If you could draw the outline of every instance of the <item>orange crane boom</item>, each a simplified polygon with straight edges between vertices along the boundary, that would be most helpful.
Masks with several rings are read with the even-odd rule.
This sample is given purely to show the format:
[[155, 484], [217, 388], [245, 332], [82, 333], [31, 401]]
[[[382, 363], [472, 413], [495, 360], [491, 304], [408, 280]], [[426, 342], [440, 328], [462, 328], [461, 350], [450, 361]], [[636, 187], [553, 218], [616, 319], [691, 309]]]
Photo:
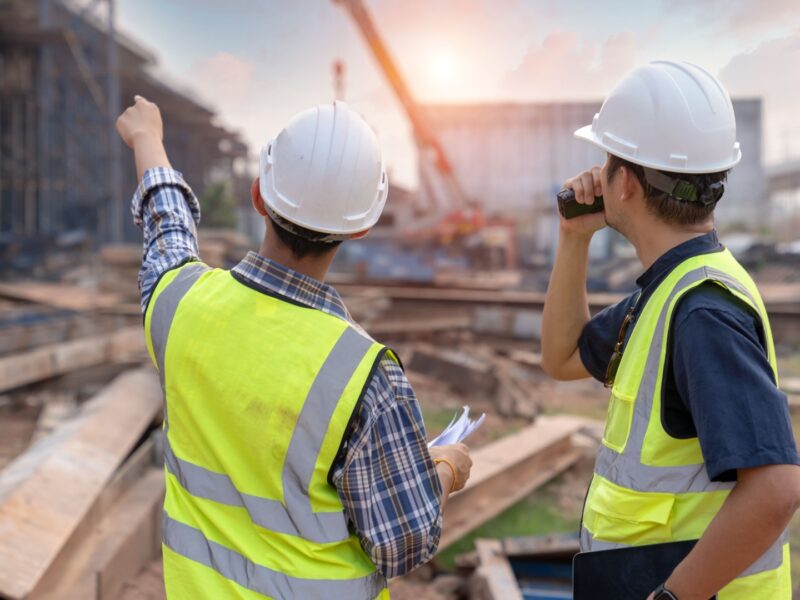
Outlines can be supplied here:
[[458, 209], [466, 208], [470, 203], [454, 173], [451, 163], [423, 112], [416, 103], [410, 90], [378, 32], [368, 11], [361, 0], [331, 0], [336, 4], [342, 5], [349, 13], [356, 24], [402, 105], [412, 125], [415, 139], [420, 152], [420, 161], [432, 161], [444, 189], [433, 193], [446, 196], [437, 200], [441, 208]]

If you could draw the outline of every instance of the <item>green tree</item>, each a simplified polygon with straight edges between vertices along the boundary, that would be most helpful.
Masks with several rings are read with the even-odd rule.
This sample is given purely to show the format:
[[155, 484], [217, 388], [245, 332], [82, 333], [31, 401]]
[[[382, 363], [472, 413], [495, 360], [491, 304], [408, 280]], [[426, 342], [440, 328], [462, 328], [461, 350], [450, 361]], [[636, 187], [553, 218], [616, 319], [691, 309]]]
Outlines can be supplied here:
[[235, 228], [237, 224], [236, 211], [236, 204], [231, 191], [231, 187], [228, 182], [219, 182], [211, 184], [207, 187], [200, 201], [202, 213], [202, 225], [207, 227], [216, 228]]

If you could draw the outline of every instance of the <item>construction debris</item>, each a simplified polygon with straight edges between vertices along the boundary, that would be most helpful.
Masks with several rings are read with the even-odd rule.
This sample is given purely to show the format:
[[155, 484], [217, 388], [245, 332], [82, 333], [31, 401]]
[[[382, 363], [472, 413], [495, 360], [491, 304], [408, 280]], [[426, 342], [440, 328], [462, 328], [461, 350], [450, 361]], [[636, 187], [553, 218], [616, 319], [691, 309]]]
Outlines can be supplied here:
[[19, 460], [33, 466], [28, 477], [0, 487], [0, 595], [16, 600], [28, 597], [44, 582], [48, 570], [70, 553], [70, 543], [98, 519], [94, 512], [102, 502], [103, 488], [146, 429], [161, 412], [161, 393], [156, 374], [150, 368], [124, 373], [83, 408], [78, 426], [70, 427], [55, 451], [51, 447], [45, 454], [37, 444], [29, 452], [42, 455], [36, 460], [24, 455]]
[[[509, 538], [502, 540], [477, 539], [475, 543], [476, 551], [469, 556], [474, 573], [470, 579], [470, 589], [474, 600], [505, 600], [509, 598], [540, 600], [559, 598], [571, 598], [571, 565], [573, 557], [580, 550], [577, 535], [558, 535], [554, 536], [533, 536]], [[468, 561], [461, 559], [462, 566]]]
[[144, 351], [144, 337], [142, 328], [137, 326], [121, 329], [110, 334], [81, 339], [47, 346], [12, 356], [0, 358], [0, 392], [10, 390], [27, 384], [63, 374], [77, 369], [124, 359], [140, 358]]
[[121, 302], [122, 298], [119, 294], [99, 293], [95, 290], [76, 287], [69, 287], [59, 283], [29, 282], [17, 282], [13, 283], [0, 283], [0, 297], [31, 302], [64, 309], [83, 311], [89, 311], [104, 308], [114, 307]]
[[585, 450], [574, 446], [573, 436], [588, 424], [585, 418], [565, 416], [543, 417], [528, 427], [472, 452], [473, 464], [471, 475], [466, 487], [449, 499], [446, 507], [444, 528], [439, 548], [443, 549], [528, 495], [537, 488], [562, 472], [579, 460]]
[[502, 552], [502, 544], [497, 540], [478, 539], [475, 543], [479, 560], [479, 566], [470, 590], [473, 597], [479, 600], [524, 600], [519, 588], [516, 579], [510, 564], [506, 557]]
[[[42, 288], [24, 285], [26, 300], [0, 300], [7, 307], [0, 327], [11, 334], [0, 338], [0, 596], [11, 598], [163, 600], [164, 594], [160, 562], [160, 509], [164, 491], [163, 473], [152, 466], [161, 462], [158, 422], [161, 396], [153, 368], [119, 373], [146, 359], [139, 306], [133, 288], [118, 295], [122, 300], [114, 306], [85, 300], [81, 277], [89, 277], [94, 287], [115, 298], [114, 282], [135, 276], [140, 248], [113, 246], [102, 251], [99, 265], [85, 272], [72, 271], [68, 285]], [[447, 548], [541, 486], [563, 474], [548, 492], [563, 514], [579, 514], [602, 424], [583, 417], [541, 415], [569, 408], [589, 415], [600, 412], [606, 396], [598, 383], [554, 384], [543, 375], [538, 347], [538, 312], [513, 304], [466, 305], [461, 301], [411, 301], [386, 288], [363, 288], [348, 298], [348, 307], [369, 332], [397, 349], [424, 408], [449, 412], [465, 404], [487, 415], [486, 425], [471, 438], [474, 466], [468, 487], [448, 500], [440, 551]], [[478, 541], [476, 552], [458, 557], [458, 573], [439, 572], [434, 565], [392, 583], [392, 596], [401, 600], [535, 597], [544, 590], [564, 590], [565, 556], [574, 551], [574, 538], [559, 544], [530, 538]], [[530, 574], [545, 564], [554, 577], [543, 583]], [[786, 392], [800, 392], [797, 382], [785, 377], [781, 383]], [[65, 301], [50, 301], [38, 289], [57, 297], [63, 286]], [[545, 551], [559, 556], [550, 563]]]
[[498, 384], [491, 365], [484, 362], [464, 352], [443, 348], [419, 345], [415, 345], [411, 358], [408, 362], [409, 369], [447, 382], [454, 391], [462, 393], [472, 393], [479, 392], [487, 395], [493, 393]]

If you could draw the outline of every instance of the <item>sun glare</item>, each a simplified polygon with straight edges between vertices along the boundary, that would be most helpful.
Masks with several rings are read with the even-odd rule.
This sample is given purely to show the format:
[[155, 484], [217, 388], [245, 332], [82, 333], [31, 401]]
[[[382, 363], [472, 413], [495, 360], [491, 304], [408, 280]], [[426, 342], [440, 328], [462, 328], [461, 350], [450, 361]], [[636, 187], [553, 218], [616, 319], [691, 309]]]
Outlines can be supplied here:
[[452, 83], [458, 78], [460, 71], [460, 64], [457, 58], [450, 52], [441, 51], [433, 54], [430, 64], [430, 70], [432, 78], [437, 82], [442, 83]]

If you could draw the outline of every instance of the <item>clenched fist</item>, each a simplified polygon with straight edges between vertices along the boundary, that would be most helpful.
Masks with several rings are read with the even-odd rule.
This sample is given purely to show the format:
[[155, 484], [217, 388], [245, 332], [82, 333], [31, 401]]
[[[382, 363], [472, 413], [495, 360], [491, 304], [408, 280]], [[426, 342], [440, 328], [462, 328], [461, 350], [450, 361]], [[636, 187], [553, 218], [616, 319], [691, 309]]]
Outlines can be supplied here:
[[116, 126], [118, 133], [126, 144], [133, 149], [137, 139], [145, 139], [158, 141], [159, 143], [163, 141], [163, 127], [161, 115], [157, 105], [136, 94], [134, 104], [126, 109], [117, 119]]
[[[564, 187], [574, 191], [576, 200], [579, 204], [593, 205], [595, 196], [603, 196], [603, 180], [601, 167], [596, 166], [591, 169], [583, 172], [571, 178], [564, 182]], [[589, 238], [597, 231], [606, 226], [606, 218], [604, 212], [583, 215], [567, 220], [560, 216], [561, 232], [568, 234], [573, 234]]]

